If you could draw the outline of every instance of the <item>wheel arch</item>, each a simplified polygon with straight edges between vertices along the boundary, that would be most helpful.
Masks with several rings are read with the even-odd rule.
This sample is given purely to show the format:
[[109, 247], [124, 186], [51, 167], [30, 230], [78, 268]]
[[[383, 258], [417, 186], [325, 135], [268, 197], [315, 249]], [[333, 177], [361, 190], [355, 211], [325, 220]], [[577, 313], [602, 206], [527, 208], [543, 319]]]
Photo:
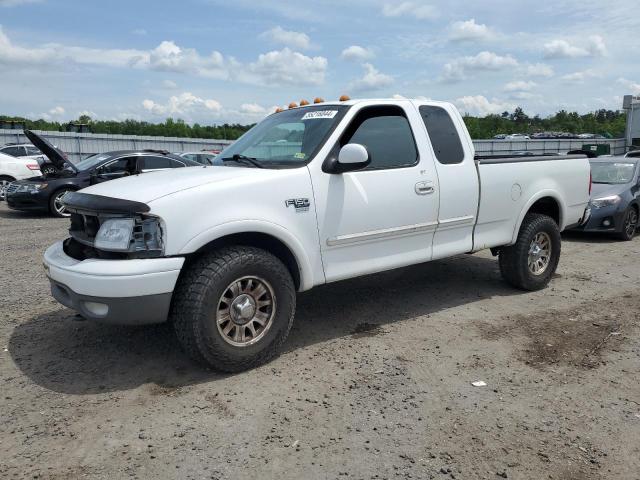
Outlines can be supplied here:
[[182, 250], [188, 261], [199, 256], [203, 253], [228, 245], [241, 245], [257, 247], [269, 252], [281, 260], [291, 273], [297, 291], [303, 291], [313, 287], [313, 281], [311, 264], [300, 241], [282, 227], [268, 222], [234, 222], [222, 225], [201, 234], [187, 243]]
[[564, 229], [564, 222], [566, 209], [563, 202], [555, 191], [542, 191], [530, 199], [522, 209], [518, 218], [512, 237], [512, 243], [516, 242], [523, 220], [528, 213], [538, 213], [546, 215], [552, 218], [556, 223], [561, 231]]

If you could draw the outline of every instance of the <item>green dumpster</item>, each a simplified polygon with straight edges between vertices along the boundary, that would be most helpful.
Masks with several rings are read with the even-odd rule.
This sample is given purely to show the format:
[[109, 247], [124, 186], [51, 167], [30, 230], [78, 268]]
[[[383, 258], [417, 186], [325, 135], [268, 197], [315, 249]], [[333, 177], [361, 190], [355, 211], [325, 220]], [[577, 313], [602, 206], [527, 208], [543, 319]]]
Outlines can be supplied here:
[[594, 152], [599, 156], [604, 155], [608, 155], [611, 153], [610, 144], [582, 144], [582, 150]]

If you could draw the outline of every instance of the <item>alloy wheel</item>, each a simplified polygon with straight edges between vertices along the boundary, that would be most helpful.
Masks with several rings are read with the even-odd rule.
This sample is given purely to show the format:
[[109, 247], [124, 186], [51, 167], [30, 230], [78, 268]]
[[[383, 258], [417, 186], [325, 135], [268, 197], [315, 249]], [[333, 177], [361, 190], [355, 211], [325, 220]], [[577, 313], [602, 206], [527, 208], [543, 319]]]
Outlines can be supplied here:
[[216, 314], [216, 322], [219, 333], [226, 342], [237, 347], [244, 347], [254, 344], [264, 337], [273, 322], [276, 310], [276, 298], [273, 288], [265, 279], [254, 276], [247, 276], [236, 280], [227, 286], [218, 302]]
[[551, 257], [551, 240], [549, 236], [546, 232], [538, 232], [534, 237], [530, 245], [528, 253], [528, 268], [533, 275], [542, 275], [547, 269], [549, 265]]

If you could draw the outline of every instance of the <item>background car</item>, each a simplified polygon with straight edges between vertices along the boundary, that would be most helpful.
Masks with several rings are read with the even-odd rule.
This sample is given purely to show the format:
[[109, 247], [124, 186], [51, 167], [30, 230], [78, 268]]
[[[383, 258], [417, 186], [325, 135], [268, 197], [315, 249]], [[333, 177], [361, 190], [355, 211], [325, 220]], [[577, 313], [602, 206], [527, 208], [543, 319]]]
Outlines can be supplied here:
[[4, 200], [6, 187], [12, 182], [17, 180], [30, 178], [32, 177], [41, 175], [38, 162], [34, 159], [29, 157], [23, 157], [19, 158], [0, 153], [0, 200]]
[[214, 160], [216, 157], [216, 155], [212, 153], [201, 151], [197, 152], [187, 152], [175, 153], [180, 157], [197, 162], [203, 165], [214, 165]]
[[40, 157], [44, 160], [44, 154], [36, 147], [31, 144], [7, 144], [0, 148], [0, 153], [1, 153], [15, 157]]
[[527, 135], [518, 133], [516, 133], [508, 135], [504, 138], [507, 140], [528, 140], [531, 138]]
[[638, 165], [639, 161], [635, 158], [615, 157], [599, 158], [590, 159], [592, 175], [592, 192], [589, 205], [590, 215], [586, 223], [575, 229], [584, 231], [613, 233], [623, 240], [631, 240], [634, 236], [639, 225], [640, 203], [640, 182]]
[[74, 191], [98, 183], [136, 174], [181, 167], [202, 165], [193, 161], [173, 155], [166, 151], [150, 150], [126, 150], [95, 154], [75, 164], [69, 162], [64, 154], [45, 139], [28, 130], [24, 132], [29, 138], [47, 157], [56, 170], [41, 176], [13, 182], [6, 187], [6, 200], [9, 207], [18, 210], [49, 211], [53, 216], [64, 217], [69, 216], [61, 202], [62, 197], [69, 191]]

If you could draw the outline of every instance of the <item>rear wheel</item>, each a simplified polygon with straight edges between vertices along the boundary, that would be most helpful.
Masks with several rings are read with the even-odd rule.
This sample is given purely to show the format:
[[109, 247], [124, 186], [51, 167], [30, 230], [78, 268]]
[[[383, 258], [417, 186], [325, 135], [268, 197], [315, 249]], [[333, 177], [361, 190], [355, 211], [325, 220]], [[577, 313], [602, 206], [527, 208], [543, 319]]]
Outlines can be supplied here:
[[0, 200], [4, 200], [6, 196], [6, 189], [11, 182], [15, 181], [15, 179], [9, 176], [0, 176]]
[[290, 273], [281, 261], [266, 251], [257, 248], [237, 246], [224, 248], [203, 256], [190, 265], [177, 285], [172, 305], [171, 318], [178, 338], [185, 351], [195, 360], [217, 370], [229, 372], [237, 372], [265, 363], [277, 354], [279, 348], [285, 340], [293, 322], [295, 307], [295, 287]]
[[635, 206], [630, 206], [625, 214], [622, 229], [618, 234], [618, 238], [625, 241], [629, 241], [633, 239], [636, 233], [638, 226], [639, 217], [638, 216], [638, 211]]
[[561, 244], [559, 229], [554, 220], [546, 215], [538, 214], [527, 214], [522, 223], [516, 243], [511, 246], [501, 249], [499, 257], [500, 270], [503, 277], [507, 282], [516, 287], [525, 290], [539, 290], [546, 286], [555, 272], [560, 258]]
[[51, 196], [49, 200], [49, 209], [52, 215], [63, 218], [70, 216], [70, 212], [68, 212], [62, 202], [62, 197], [68, 192], [74, 190], [70, 189], [60, 189]]

